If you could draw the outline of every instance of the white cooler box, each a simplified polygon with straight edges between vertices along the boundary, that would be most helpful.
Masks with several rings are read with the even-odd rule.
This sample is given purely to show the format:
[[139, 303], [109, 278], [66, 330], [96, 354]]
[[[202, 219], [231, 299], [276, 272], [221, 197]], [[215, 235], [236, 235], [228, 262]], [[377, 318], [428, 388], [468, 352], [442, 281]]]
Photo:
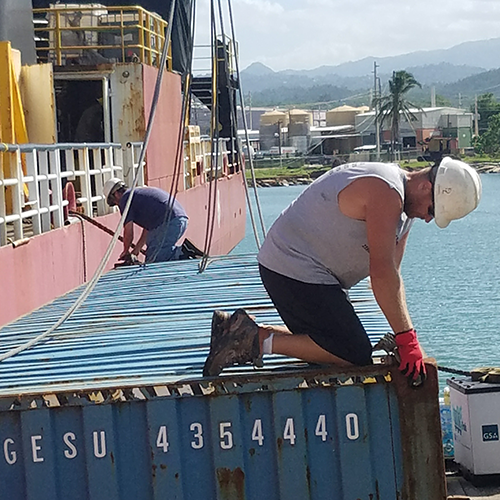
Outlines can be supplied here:
[[500, 442], [499, 438], [500, 418], [500, 384], [494, 384], [471, 381], [470, 377], [464, 378], [452, 378], [447, 380], [450, 390], [455, 461], [459, 466], [475, 476], [484, 475], [500, 474]]

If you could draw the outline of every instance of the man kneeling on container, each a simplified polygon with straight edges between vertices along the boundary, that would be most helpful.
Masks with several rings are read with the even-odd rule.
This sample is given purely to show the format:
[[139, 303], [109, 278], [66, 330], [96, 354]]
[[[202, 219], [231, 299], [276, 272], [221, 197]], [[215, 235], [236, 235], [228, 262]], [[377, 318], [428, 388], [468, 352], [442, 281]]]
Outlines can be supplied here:
[[[179, 259], [181, 248], [175, 245], [185, 232], [187, 227], [188, 219], [187, 215], [180, 203], [163, 190], [152, 187], [141, 187], [135, 189], [129, 210], [124, 223], [123, 242], [123, 251], [118, 259], [123, 260], [130, 254], [138, 256], [143, 247], [147, 244], [146, 255], [146, 263], [161, 262]], [[132, 191], [119, 179], [113, 178], [106, 182], [103, 191], [109, 206], [118, 206], [122, 214]], [[134, 223], [142, 228], [142, 232], [132, 251], [130, 251], [134, 238]]]
[[204, 376], [217, 376], [223, 368], [236, 364], [261, 363], [262, 354], [277, 353], [315, 363], [343, 366], [372, 364], [372, 345], [345, 291], [369, 275], [375, 298], [393, 331], [401, 360], [399, 369], [413, 380], [426, 378], [423, 357], [407, 307], [400, 267], [410, 228], [415, 218], [430, 222], [433, 218], [440, 228], [447, 227], [451, 220], [462, 218], [476, 208], [481, 196], [481, 183], [477, 172], [465, 163], [446, 157], [437, 165], [408, 173], [395, 164], [373, 163], [353, 163], [334, 168], [316, 180], [279, 216], [269, 231], [258, 256], [261, 279], [286, 327], [258, 325], [240, 308], [232, 315], [219, 311], [214, 311], [210, 352], [204, 367]]

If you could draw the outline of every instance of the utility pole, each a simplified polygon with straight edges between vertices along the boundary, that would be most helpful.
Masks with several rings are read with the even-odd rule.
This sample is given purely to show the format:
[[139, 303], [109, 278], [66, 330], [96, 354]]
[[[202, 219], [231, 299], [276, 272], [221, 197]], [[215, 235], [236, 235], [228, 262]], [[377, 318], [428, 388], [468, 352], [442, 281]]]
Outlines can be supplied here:
[[281, 123], [282, 125], [281, 119], [279, 122], [278, 120], [278, 124], [279, 142], [279, 147], [280, 165], [280, 170], [282, 167], [282, 136]]
[[475, 104], [474, 123], [475, 126], [474, 131], [475, 133], [475, 137], [479, 137], [478, 115], [478, 106], [477, 95], [475, 95]]
[[250, 130], [253, 130], [252, 115], [252, 95], [250, 91], [249, 94], [248, 98], [249, 112], [249, 122]]
[[280, 164], [280, 168], [282, 168], [282, 127], [281, 129], [282, 122], [280, 119], [277, 123], [278, 127], [278, 131], [274, 135], [277, 140], [278, 138], [279, 158]]
[[375, 60], [374, 62], [374, 80], [373, 101], [375, 104], [374, 108], [375, 114], [375, 127], [376, 149], [376, 160], [380, 162], [380, 139], [379, 120], [378, 116], [379, 110], [379, 98], [378, 85], [377, 68], [378, 66]]

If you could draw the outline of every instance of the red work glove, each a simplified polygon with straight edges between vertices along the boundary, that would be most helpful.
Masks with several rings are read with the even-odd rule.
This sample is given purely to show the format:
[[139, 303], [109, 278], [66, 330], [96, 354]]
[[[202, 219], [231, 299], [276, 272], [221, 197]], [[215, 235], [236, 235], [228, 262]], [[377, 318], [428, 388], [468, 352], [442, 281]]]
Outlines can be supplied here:
[[414, 329], [413, 328], [408, 331], [396, 334], [395, 340], [400, 358], [400, 364], [399, 368], [402, 373], [409, 378], [413, 384], [418, 383], [419, 386], [426, 378], [426, 370], [421, 349]]

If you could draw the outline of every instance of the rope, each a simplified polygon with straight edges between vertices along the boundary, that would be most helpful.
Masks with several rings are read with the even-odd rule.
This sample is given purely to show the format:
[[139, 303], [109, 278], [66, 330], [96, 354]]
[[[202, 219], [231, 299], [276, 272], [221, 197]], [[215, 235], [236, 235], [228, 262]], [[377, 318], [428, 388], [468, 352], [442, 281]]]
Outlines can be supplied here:
[[[204, 255], [199, 265], [199, 273], [204, 272], [209, 264], [209, 257], [215, 222], [219, 152], [219, 124], [217, 92], [221, 77], [218, 66], [218, 53], [219, 49], [216, 30], [215, 3], [211, 0], [211, 20], [212, 72], [214, 76], [212, 88], [212, 108], [211, 131], [212, 136], [217, 142], [212, 142], [212, 151], [214, 151], [211, 172], [212, 182], [209, 188], [209, 193], [206, 235], [205, 233]], [[256, 241], [257, 249], [261, 248], [246, 177], [246, 170], [242, 160], [242, 156], [237, 137], [236, 143], [231, 145], [231, 159], [234, 164], [234, 151], [236, 150], [238, 162], [242, 170], [246, 199], [254, 236]], [[239, 92], [247, 146], [247, 149], [250, 153], [250, 147], [246, 117], [244, 113], [244, 101], [242, 92], [238, 58], [236, 53], [235, 60], [239, 85], [238, 88]], [[225, 33], [221, 2], [217, 0], [222, 42], [220, 47], [223, 52], [225, 67], [229, 68], [228, 54], [225, 43], [226, 38]], [[258, 195], [252, 156], [249, 154], [256, 204], [260, 219], [262, 231], [265, 238], [265, 229]], [[233, 93], [230, 88], [228, 92], [232, 127], [237, 128], [237, 118], [235, 114], [235, 105]], [[235, 40], [234, 24], [230, 2], [228, 2], [232, 40]], [[229, 88], [230, 75], [227, 73], [227, 84]]]
[[[209, 212], [207, 215], [207, 229], [204, 252], [204, 255], [199, 265], [199, 273], [203, 272], [207, 266], [213, 237], [217, 207], [217, 188], [219, 167], [220, 143], [220, 121], [218, 97], [218, 92], [221, 75], [219, 71], [218, 56], [219, 48], [217, 36], [215, 9], [214, 1], [211, 1], [211, 43], [213, 52], [212, 57], [213, 78], [212, 91], [212, 136], [216, 142], [212, 142], [212, 152], [215, 145], [215, 156], [213, 153], [211, 158], [215, 158], [215, 169], [212, 160], [211, 171], [212, 182], [209, 191]], [[225, 40], [223, 25], [221, 25], [222, 45], [223, 54], [227, 70], [227, 54], [224, 40]], [[219, 2], [219, 12], [221, 15], [220, 0]], [[229, 96], [231, 100], [231, 94], [229, 91]]]
[[83, 267], [83, 282], [87, 282], [87, 256], [86, 235], [86, 231], [85, 224], [83, 218], [79, 217], [80, 222], [82, 230], [82, 245]]
[[[238, 52], [235, 56], [236, 71], [238, 79], [238, 90], [245, 133], [245, 139], [249, 160], [255, 200], [261, 226], [262, 233], [265, 239], [266, 233], [258, 192], [254, 166], [253, 158], [250, 152], [251, 148], [245, 111], [245, 106], [240, 73]], [[258, 249], [260, 249], [260, 243], [254, 218], [252, 205], [251, 205], [248, 187], [246, 180], [246, 169], [243, 165], [244, 184], [249, 213], [256, 243]], [[232, 40], [236, 41], [234, 26], [231, 0], [228, 0], [228, 6]]]
[[[125, 220], [130, 208], [134, 192], [137, 186], [139, 178], [139, 169], [133, 179], [133, 181], [130, 194], [119, 222], [112, 239], [108, 246], [107, 250], [93, 276], [80, 296], [61, 318], [48, 330], [22, 345], [8, 351], [0, 356], [0, 362], [26, 350], [48, 337], [72, 315], [82, 304], [94, 289], [106, 266], [120, 234], [121, 234]], [[171, 36], [173, 15], [176, 3], [176, 0], [172, 0], [169, 21], [160, 63], [160, 67], [157, 78], [144, 140], [139, 157], [138, 164], [142, 166], [150, 137], [158, 103], [161, 86], [166, 65]]]
[[[172, 210], [176, 200], [179, 189], [179, 181], [181, 177], [181, 166], [183, 163], [183, 146], [184, 132], [186, 129], [186, 120], [189, 116], [188, 110], [189, 110], [191, 98], [191, 81], [190, 74], [192, 70], [192, 55], [193, 51], [191, 50], [189, 56], [189, 61], [187, 67], [187, 73], [185, 73], [185, 85], [183, 95], [181, 118], [179, 122], [177, 137], [176, 153], [174, 159], [174, 170], [172, 175], [172, 179], [169, 192], [170, 197], [168, 205], [162, 225], [166, 223], [168, 225], [172, 217]], [[149, 256], [149, 262], [154, 263], [158, 254], [163, 246], [167, 234], [165, 230], [162, 239], [161, 244], [157, 245], [155, 252]], [[194, 4], [192, 8], [191, 27], [191, 44], [194, 44], [194, 33], [195, 7]], [[144, 265], [148, 264], [144, 261]]]
[[440, 371], [453, 374], [465, 376], [471, 376], [471, 372], [467, 371], [460, 370], [452, 368], [441, 366], [438, 365], [437, 367], [439, 371]]
[[[250, 168], [251, 173], [257, 210], [259, 217], [263, 236], [265, 239], [266, 232], [259, 199], [257, 191], [257, 185], [253, 163], [253, 159], [250, 153], [250, 145], [244, 105], [244, 101], [241, 82], [241, 77], [239, 71], [239, 63], [237, 52], [234, 57], [236, 66], [236, 70], [238, 81], [238, 88], [245, 132], [245, 137], [251, 170]], [[238, 156], [238, 164], [242, 166], [242, 170], [244, 178], [244, 182], [245, 192], [249, 214], [251, 221], [253, 232], [256, 242], [257, 249], [260, 250], [260, 242], [253, 212], [253, 210], [246, 178], [246, 170], [241, 159], [241, 153], [238, 142], [236, 139], [236, 148]], [[233, 93], [229, 91], [230, 108], [232, 123], [237, 125], [237, 118], [235, 114], [236, 109], [233, 97]], [[232, 41], [236, 40], [230, 0], [228, 0], [228, 6]], [[220, 22], [222, 39], [226, 40], [222, 11], [221, 0], [218, 0]], [[229, 68], [228, 52], [224, 49], [224, 59], [226, 68]]]
[[215, 9], [213, 0], [211, 2], [211, 35], [212, 57], [212, 72], [213, 76], [212, 83], [212, 99], [211, 122], [211, 135], [212, 139], [211, 154], [211, 178], [209, 184], [209, 188], [207, 220], [203, 256], [199, 264], [198, 269], [200, 273], [204, 272], [208, 264], [210, 250], [213, 234], [213, 230], [215, 222], [215, 218], [217, 195], [217, 187], [219, 160], [219, 147], [220, 137], [219, 133], [218, 94], [218, 88], [219, 74], [217, 60], [217, 40], [215, 24], [215, 17], [214, 13]]
[[[85, 221], [93, 225], [103, 231], [112, 236], [114, 235], [114, 231], [102, 224], [98, 222], [94, 219], [84, 214], [78, 213], [80, 212], [69, 211], [69, 215], [73, 216], [77, 218], [81, 221]], [[119, 235], [118, 241], [123, 242], [123, 237]], [[141, 250], [141, 254], [145, 254], [145, 251]], [[132, 243], [131, 247], [133, 248], [136, 246]], [[86, 282], [86, 277], [85, 280]]]

